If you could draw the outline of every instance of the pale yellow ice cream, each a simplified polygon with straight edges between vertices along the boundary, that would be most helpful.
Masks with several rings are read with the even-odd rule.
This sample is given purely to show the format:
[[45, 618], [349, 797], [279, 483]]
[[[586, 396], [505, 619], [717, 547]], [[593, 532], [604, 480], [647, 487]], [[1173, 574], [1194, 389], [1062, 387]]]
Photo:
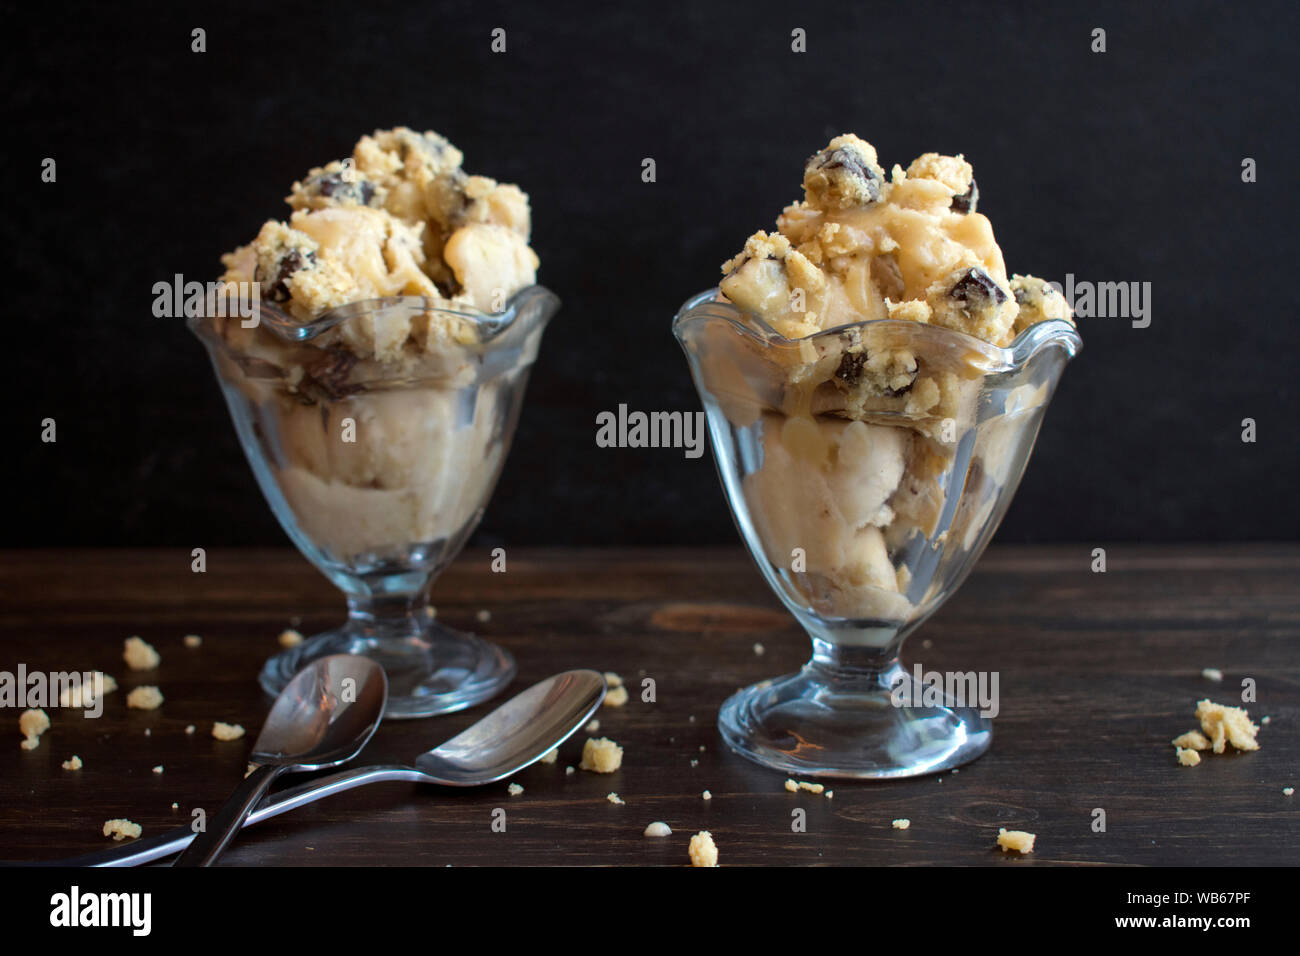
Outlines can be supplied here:
[[[461, 153], [436, 133], [397, 128], [362, 137], [349, 157], [312, 170], [291, 188], [288, 221], [267, 221], [252, 242], [224, 256], [225, 282], [257, 283], [262, 300], [292, 323], [310, 324], [346, 305], [397, 296], [417, 297], [398, 307], [367, 310], [295, 344], [268, 328], [274, 315], [252, 328], [236, 317], [211, 319], [225, 346], [218, 358], [224, 380], [234, 381], [274, 437], [267, 454], [279, 490], [304, 533], [332, 557], [346, 562], [360, 555], [395, 558], [408, 543], [432, 543], [446, 552], [474, 525], [501, 465], [506, 448], [500, 433], [522, 386], [515, 369], [485, 373], [482, 331], [517, 292], [535, 283], [538, 259], [529, 246], [530, 212], [527, 196], [517, 187], [463, 172]], [[540, 330], [521, 345], [518, 365], [525, 367], [535, 355]]]
[[[1008, 274], [988, 218], [975, 211], [979, 195], [971, 165], [962, 157], [928, 153], [886, 178], [873, 147], [856, 136], [843, 134], [806, 162], [803, 200], [784, 209], [773, 234], [761, 231], [748, 238], [743, 251], [722, 266], [721, 295], [775, 333], [764, 345], [747, 344], [724, 325], [699, 334], [695, 348], [704, 376], [731, 426], [755, 434], [757, 467], [745, 467], [740, 489], [768, 560], [800, 601], [823, 617], [882, 622], [905, 622], [931, 594], [927, 589], [934, 562], [918, 552], [918, 533], [932, 549], [976, 549], [994, 520], [1000, 489], [1016, 476], [1024, 416], [1041, 410], [1047, 392], [1025, 386], [1007, 395], [1000, 415], [979, 408], [985, 374], [1006, 360], [1001, 350], [1032, 324], [1071, 317], [1061, 293], [1040, 278]], [[961, 475], [955, 472], [961, 440], [978, 426], [979, 440]], [[933, 326], [970, 336], [936, 337]], [[860, 639], [888, 639], [885, 628]], [[913, 581], [912, 566], [927, 572]]]

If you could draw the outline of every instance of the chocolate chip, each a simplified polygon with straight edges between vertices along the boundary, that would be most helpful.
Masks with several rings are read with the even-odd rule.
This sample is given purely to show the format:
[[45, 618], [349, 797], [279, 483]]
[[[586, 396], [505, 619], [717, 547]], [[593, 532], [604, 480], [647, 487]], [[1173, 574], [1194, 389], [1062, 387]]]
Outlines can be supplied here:
[[955, 212], [962, 214], [967, 214], [975, 211], [978, 200], [979, 194], [975, 179], [972, 178], [970, 186], [964, 194], [952, 198], [950, 208]]
[[949, 292], [950, 298], [983, 308], [989, 304], [1000, 305], [1007, 301], [1007, 293], [982, 269], [975, 267], [970, 269], [957, 281]]
[[361, 390], [363, 386], [348, 383], [347, 379], [358, 358], [349, 350], [336, 347], [324, 350], [320, 358], [304, 365], [304, 376], [298, 385], [300, 397], [306, 399], [308, 403], [334, 401]]
[[350, 201], [360, 205], [369, 205], [375, 194], [375, 186], [371, 181], [359, 177], [354, 173], [349, 180], [341, 173], [336, 172], [323, 174], [308, 179], [304, 185], [308, 193], [330, 198], [335, 198], [342, 202]]
[[843, 148], [823, 150], [811, 157], [806, 164], [805, 173], [821, 171], [832, 173], [840, 171], [840, 175], [861, 180], [865, 185], [870, 202], [878, 201], [880, 197], [880, 177], [855, 151]]
[[845, 352], [835, 373], [835, 377], [849, 385], [855, 384], [860, 378], [868, 357], [865, 352], [854, 353]]
[[[291, 294], [287, 287], [287, 279], [302, 268], [314, 266], [316, 262], [316, 256], [314, 252], [303, 253], [298, 250], [290, 250], [279, 262], [276, 274], [267, 293], [272, 301], [279, 303], [287, 301], [291, 298]], [[265, 284], [266, 280], [258, 275], [254, 276]]]

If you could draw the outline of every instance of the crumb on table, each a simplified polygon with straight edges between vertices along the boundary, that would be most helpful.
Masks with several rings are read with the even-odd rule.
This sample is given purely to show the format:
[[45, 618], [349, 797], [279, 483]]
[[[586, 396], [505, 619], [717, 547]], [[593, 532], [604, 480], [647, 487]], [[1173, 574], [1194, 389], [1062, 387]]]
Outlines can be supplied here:
[[129, 668], [133, 670], [151, 670], [157, 668], [161, 659], [159, 653], [150, 645], [137, 636], [132, 636], [125, 640], [123, 658]]
[[621, 767], [623, 756], [623, 748], [613, 741], [607, 738], [589, 738], [584, 745], [581, 761], [579, 767], [583, 770], [599, 773], [613, 773]]
[[719, 854], [717, 847], [709, 831], [700, 831], [691, 838], [688, 848], [688, 854], [693, 867], [717, 867]]
[[102, 831], [105, 837], [111, 836], [116, 842], [125, 839], [134, 839], [140, 837], [142, 830], [141, 826], [123, 818], [116, 818], [105, 821]]
[[1033, 851], [1036, 838], [1036, 834], [1023, 831], [1008, 830], [1000, 827], [996, 844], [1005, 852], [1014, 851], [1024, 855]]
[[238, 724], [230, 724], [219, 721], [213, 723], [212, 732], [212, 736], [216, 739], [222, 741], [232, 741], [240, 738], [244, 736], [245, 732], [244, 728]]
[[22, 712], [19, 717], [19, 730], [24, 738], [20, 745], [22, 749], [33, 750], [39, 747], [40, 737], [51, 725], [50, 719], [43, 709], [29, 709]]
[[151, 710], [156, 710], [163, 704], [164, 698], [158, 687], [145, 685], [132, 689], [126, 699], [127, 707], [132, 709]]

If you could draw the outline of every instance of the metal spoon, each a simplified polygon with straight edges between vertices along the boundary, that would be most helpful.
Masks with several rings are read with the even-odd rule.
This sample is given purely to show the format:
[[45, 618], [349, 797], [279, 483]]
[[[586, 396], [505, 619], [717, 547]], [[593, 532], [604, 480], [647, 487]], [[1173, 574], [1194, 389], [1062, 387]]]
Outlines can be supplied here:
[[250, 761], [256, 766], [226, 802], [205, 831], [197, 834], [176, 862], [176, 866], [211, 866], [239, 831], [248, 815], [266, 794], [274, 780], [283, 773], [311, 771], [335, 767], [352, 759], [361, 751], [379, 726], [387, 700], [387, 678], [381, 665], [363, 656], [340, 654], [319, 658], [297, 673], [278, 696], [254, 746]]
[[[446, 743], [415, 758], [415, 766], [383, 765], [344, 770], [272, 795], [243, 821], [248, 827], [331, 795], [379, 782], [400, 781], [459, 787], [473, 787], [500, 781], [536, 762], [585, 725], [603, 701], [606, 689], [602, 674], [589, 670], [574, 670], [555, 675], [522, 692]], [[151, 837], [140, 838], [129, 844], [65, 860], [39, 865], [113, 867], [135, 866], [161, 859], [184, 849], [195, 837], [188, 828], [182, 827]]]

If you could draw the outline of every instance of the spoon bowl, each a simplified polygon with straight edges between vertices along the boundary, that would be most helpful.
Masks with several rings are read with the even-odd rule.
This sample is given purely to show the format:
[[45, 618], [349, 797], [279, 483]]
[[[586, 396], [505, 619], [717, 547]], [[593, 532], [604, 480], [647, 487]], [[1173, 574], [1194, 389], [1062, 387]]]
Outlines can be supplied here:
[[240, 830], [249, 814], [264, 796], [276, 778], [283, 773], [311, 771], [337, 766], [359, 755], [378, 727], [387, 701], [387, 679], [383, 668], [369, 658], [344, 654], [318, 658], [294, 676], [278, 696], [249, 757], [255, 767], [226, 802], [207, 829], [199, 833], [177, 861], [176, 866], [211, 866]]

